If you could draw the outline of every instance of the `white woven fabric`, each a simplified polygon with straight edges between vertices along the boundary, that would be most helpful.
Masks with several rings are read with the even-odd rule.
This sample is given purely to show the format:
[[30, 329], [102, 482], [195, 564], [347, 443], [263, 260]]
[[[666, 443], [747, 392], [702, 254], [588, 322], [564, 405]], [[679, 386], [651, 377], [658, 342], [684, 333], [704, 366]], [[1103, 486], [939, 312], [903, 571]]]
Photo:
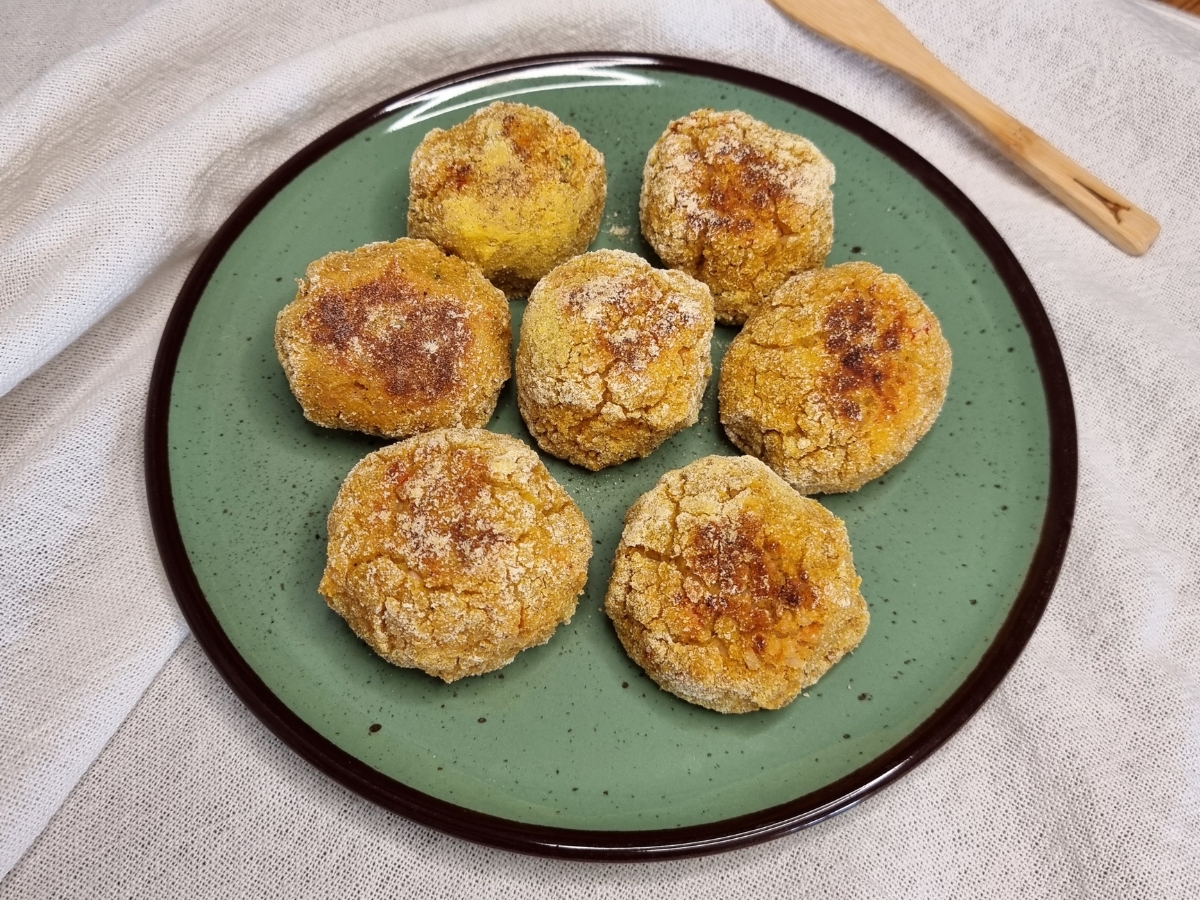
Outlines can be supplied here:
[[[1200, 221], [1200, 31], [1189, 18], [1130, 0], [1051, 0], [1003, 5], [988, 0], [887, 0], [920, 39], [968, 81], [1161, 219], [1164, 233], [1147, 257], [1131, 259], [1105, 243], [929, 100], [897, 78], [790, 25], [763, 0], [520, 0], [466, 5], [425, 0], [106, 0], [8, 0], [0, 12], [0, 607], [0, 873], [0, 897], [214, 896], [729, 897], [1200, 897]], [[671, 53], [741, 65], [804, 86], [865, 115], [918, 150], [966, 191], [1004, 235], [1036, 285], [1058, 333], [1076, 394], [1081, 456], [1079, 510], [1066, 566], [1044, 621], [1011, 676], [963, 731], [915, 772], [856, 809], [802, 834], [709, 860], [636, 866], [588, 866], [517, 857], [433, 834], [353, 797], [302, 763], [241, 708], [190, 640], [171, 658], [186, 633], [156, 558], [145, 506], [139, 448], [150, 365], [167, 311], [198, 251], [242, 197], [295, 150], [354, 111], [409, 86], [488, 61], [583, 48]]]

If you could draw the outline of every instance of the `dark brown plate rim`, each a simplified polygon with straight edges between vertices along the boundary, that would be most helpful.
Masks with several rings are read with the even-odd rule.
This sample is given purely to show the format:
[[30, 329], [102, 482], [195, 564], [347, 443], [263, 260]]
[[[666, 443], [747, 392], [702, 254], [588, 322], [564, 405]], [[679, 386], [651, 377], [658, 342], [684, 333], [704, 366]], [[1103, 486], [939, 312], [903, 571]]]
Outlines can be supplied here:
[[[383, 101], [342, 122], [298, 152], [257, 187], [218, 230], [190, 272], [166, 324], [152, 374], [147, 410], [145, 460], [149, 508], [158, 547], [168, 578], [190, 629], [221, 675], [247, 707], [286, 744], [326, 775], [384, 808], [448, 834], [501, 849], [559, 858], [604, 861], [656, 860], [708, 854], [746, 846], [808, 827], [854, 806], [916, 766], [941, 746], [978, 710], [1018, 658], [1044, 612], [1061, 567], [1071, 528], [1077, 492], [1077, 444], [1075, 418], [1066, 368], [1048, 317], [1024, 270], [996, 230], [964, 193], [915, 151], [861, 116], [810, 92], [767, 76], [720, 64], [671, 56], [597, 52], [533, 57], [476, 68], [422, 85]], [[568, 829], [526, 824], [473, 811], [420, 792], [373, 769], [317, 733], [274, 695], [231, 643], [206, 600], [189, 561], [174, 510], [168, 458], [168, 420], [172, 386], [179, 353], [193, 313], [214, 270], [231, 245], [266, 204], [299, 173], [336, 146], [392, 112], [398, 102], [482, 76], [555, 64], [599, 62], [670, 70], [722, 80], [778, 97], [846, 128], [900, 164], [953, 211], [988, 256], [1011, 295], [1029, 335], [1047, 399], [1050, 439], [1050, 488], [1040, 538], [1022, 586], [990, 649], [951, 697], [901, 742], [859, 769], [821, 789], [773, 807], [708, 824], [662, 830], [620, 831]]]

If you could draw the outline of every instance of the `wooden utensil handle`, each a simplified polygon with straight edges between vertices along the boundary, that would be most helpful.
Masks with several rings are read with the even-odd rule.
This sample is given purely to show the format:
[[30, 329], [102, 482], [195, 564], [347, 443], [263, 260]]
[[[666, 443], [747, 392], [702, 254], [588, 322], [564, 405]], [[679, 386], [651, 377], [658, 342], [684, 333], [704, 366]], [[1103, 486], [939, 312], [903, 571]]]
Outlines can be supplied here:
[[965, 83], [931, 54], [896, 17], [875, 0], [771, 0], [785, 13], [823, 36], [870, 57], [916, 82], [981, 130], [996, 148], [1084, 221], [1125, 252], [1136, 255], [1144, 254], [1159, 233], [1159, 225], [1153, 218]]

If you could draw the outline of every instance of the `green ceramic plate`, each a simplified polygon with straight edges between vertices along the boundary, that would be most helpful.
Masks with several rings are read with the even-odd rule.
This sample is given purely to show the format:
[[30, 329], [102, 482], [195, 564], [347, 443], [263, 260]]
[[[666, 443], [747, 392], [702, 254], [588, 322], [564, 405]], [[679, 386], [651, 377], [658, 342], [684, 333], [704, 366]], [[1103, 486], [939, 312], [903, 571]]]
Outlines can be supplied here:
[[[213, 239], [184, 287], [162, 342], [150, 396], [147, 457], [152, 512], [165, 566], [195, 635], [238, 694], [280, 737], [329, 775], [390, 809], [459, 836], [517, 850], [585, 858], [639, 858], [711, 852], [803, 827], [857, 802], [926, 757], [975, 711], [1015, 660], [1045, 607], [1065, 548], [1075, 492], [1075, 434], [1067, 378], [1049, 323], [1024, 273], [991, 226], [959, 191], [916, 154], [860, 117], [797, 88], [743, 71], [688, 60], [605, 56], [531, 60], [476, 71], [411, 92], [355, 116], [301, 152], [252, 194]], [[383, 663], [326, 606], [315, 590], [324, 564], [325, 518], [345, 473], [381, 441], [308, 424], [290, 393], [272, 347], [273, 324], [308, 262], [328, 252], [404, 235], [410, 154], [428, 129], [456, 124], [476, 108], [503, 96], [545, 106], [606, 154], [610, 191], [597, 245], [654, 255], [639, 236], [637, 208], [642, 162], [668, 121], [700, 107], [735, 108], [814, 141], [836, 164], [836, 244], [829, 263], [865, 258], [905, 277], [937, 314], [954, 352], [954, 373], [941, 419], [904, 463], [857, 493], [822, 498], [847, 524], [873, 623], [859, 648], [786, 710], [725, 717], [662, 693], [627, 657], [600, 609], [623, 513], [663, 473], [707, 454], [736, 454], [719, 427], [713, 377], [701, 421], [643, 460], [595, 474], [543, 457], [592, 522], [596, 544], [587, 590], [571, 623], [500, 672], [449, 684]], [[518, 417], [510, 381], [489, 427], [533, 443]], [[719, 327], [713, 346], [715, 368], [735, 331]], [[525, 304], [512, 303], [515, 332]]]

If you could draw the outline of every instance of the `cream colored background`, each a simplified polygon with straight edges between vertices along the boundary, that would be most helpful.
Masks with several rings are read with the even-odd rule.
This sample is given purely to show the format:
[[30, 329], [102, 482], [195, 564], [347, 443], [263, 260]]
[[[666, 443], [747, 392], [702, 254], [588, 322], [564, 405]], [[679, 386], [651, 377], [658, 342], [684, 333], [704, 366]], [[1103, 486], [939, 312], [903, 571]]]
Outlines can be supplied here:
[[[887, 0], [888, 4], [952, 69], [1159, 218], [1164, 232], [1148, 256], [1133, 260], [1106, 244], [924, 97], [876, 66], [800, 32], [763, 0], [439, 3], [428, 0], [3, 0], [0, 16], [0, 866], [0, 897], [767, 897], [1200, 897], [1200, 138], [1200, 28], [1188, 16], [1135, 0], [1058, 0], [1006, 4], [985, 0]], [[412, 85], [491, 60], [580, 49], [664, 52], [720, 60], [795, 82], [865, 115], [913, 146], [959, 184], [995, 223], [1031, 275], [1057, 329], [1077, 396], [1081, 457], [1078, 521], [1059, 587], [1025, 655], [987, 705], [951, 742], [915, 772], [856, 809], [799, 835], [720, 857], [654, 865], [586, 866], [507, 855], [432, 833], [358, 799], [299, 761], [240, 706], [187, 635], [153, 549], [141, 473], [141, 429], [150, 365], [167, 311], [199, 249], [243, 196], [291, 153], [350, 113]]]

